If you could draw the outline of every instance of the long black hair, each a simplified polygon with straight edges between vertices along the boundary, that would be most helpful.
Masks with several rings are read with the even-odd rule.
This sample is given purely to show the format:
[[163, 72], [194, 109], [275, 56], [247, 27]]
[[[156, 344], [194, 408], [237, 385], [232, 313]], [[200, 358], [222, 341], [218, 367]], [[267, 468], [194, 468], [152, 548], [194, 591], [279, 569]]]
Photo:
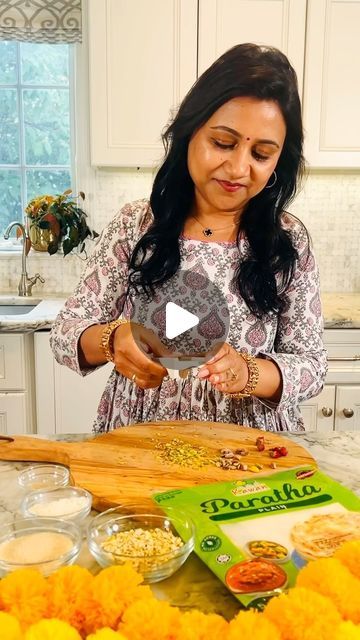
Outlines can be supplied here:
[[[304, 170], [302, 121], [296, 74], [285, 55], [275, 48], [258, 46], [254, 44], [242, 44], [229, 49], [202, 74], [183, 100], [175, 117], [162, 136], [165, 149], [165, 158], [157, 173], [153, 185], [150, 202], [154, 218], [152, 225], [136, 244], [130, 262], [129, 288], [141, 289], [151, 296], [157, 286], [173, 276], [180, 267], [179, 237], [194, 200], [194, 185], [188, 171], [187, 160], [188, 145], [193, 134], [227, 101], [241, 96], [274, 101], [278, 104], [286, 124], [286, 137], [276, 168], [277, 179], [273, 187], [264, 189], [249, 201], [242, 215], [238, 235], [238, 244], [241, 231], [245, 232], [250, 248], [249, 254], [240, 259], [234, 282], [252, 313], [259, 316], [272, 312], [277, 312], [283, 308], [281, 289], [290, 281], [298, 255], [290, 235], [281, 225], [281, 215], [287, 205], [295, 196], [299, 180]], [[276, 275], [282, 285], [278, 288], [276, 282]]]

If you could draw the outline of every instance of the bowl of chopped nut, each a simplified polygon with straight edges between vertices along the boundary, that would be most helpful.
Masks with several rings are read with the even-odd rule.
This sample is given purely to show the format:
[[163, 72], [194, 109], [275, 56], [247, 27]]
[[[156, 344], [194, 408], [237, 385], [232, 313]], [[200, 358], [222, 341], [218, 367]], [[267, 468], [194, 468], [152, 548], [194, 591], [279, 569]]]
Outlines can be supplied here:
[[115, 507], [101, 513], [90, 522], [87, 531], [87, 539], [89, 550], [100, 565], [104, 567], [111, 565], [130, 563], [143, 577], [145, 583], [157, 582], [170, 576], [181, 567], [193, 549], [195, 529], [193, 522], [186, 514], [178, 510], [166, 508], [166, 513], [156, 506], [144, 505], [125, 506]]

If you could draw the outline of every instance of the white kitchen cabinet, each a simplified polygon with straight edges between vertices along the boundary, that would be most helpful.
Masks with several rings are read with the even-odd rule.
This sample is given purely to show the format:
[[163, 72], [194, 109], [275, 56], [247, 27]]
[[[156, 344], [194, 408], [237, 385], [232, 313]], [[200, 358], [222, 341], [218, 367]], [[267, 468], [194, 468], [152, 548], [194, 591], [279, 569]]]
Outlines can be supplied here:
[[64, 366], [59, 365], [53, 356], [49, 342], [49, 331], [40, 331], [35, 333], [34, 343], [35, 347], [37, 432], [42, 434], [57, 433], [91, 433], [93, 422], [96, 416], [98, 404], [113, 365], [107, 364], [87, 376], [83, 377]]
[[199, 0], [199, 18], [198, 71], [199, 75], [204, 71], [222, 54], [234, 45], [249, 42], [276, 47], [283, 51], [289, 58], [297, 73], [300, 89], [302, 85], [306, 21], [306, 0]]
[[353, 431], [355, 430], [360, 431], [360, 384], [356, 385], [346, 385], [337, 387], [336, 396], [335, 425], [335, 430], [340, 431]]
[[328, 364], [327, 383], [319, 396], [303, 403], [300, 408], [303, 416], [306, 430], [330, 431], [335, 430], [360, 430], [360, 329], [325, 329], [324, 339], [328, 354]]
[[300, 408], [304, 421], [304, 426], [307, 431], [317, 431], [326, 432], [333, 431], [334, 427], [335, 394], [336, 385], [325, 385], [325, 386], [321, 393], [316, 397], [309, 400], [302, 404]]
[[360, 39], [359, 35], [360, 15], [360, 0], [308, 0], [306, 45], [303, 106], [305, 132], [305, 155], [311, 167], [360, 167], [360, 128], [359, 124], [360, 102]]
[[154, 167], [163, 155], [161, 132], [169, 119], [170, 111], [178, 106], [184, 96], [196, 79], [197, 39], [197, 0], [112, 0], [88, 0], [90, 111], [91, 133], [91, 164], [102, 166]]
[[32, 334], [0, 333], [0, 433], [9, 434], [32, 433], [35, 428], [34, 381], [33, 377], [34, 361], [33, 338]]

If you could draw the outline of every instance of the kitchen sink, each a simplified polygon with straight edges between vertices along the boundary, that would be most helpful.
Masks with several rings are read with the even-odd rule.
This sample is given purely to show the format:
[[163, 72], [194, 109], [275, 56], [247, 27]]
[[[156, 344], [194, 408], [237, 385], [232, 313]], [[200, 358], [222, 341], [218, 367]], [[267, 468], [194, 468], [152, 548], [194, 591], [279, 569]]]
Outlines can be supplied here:
[[13, 298], [7, 297], [8, 298], [0, 297], [0, 316], [5, 315], [21, 315], [30, 313], [41, 301], [40, 299]]

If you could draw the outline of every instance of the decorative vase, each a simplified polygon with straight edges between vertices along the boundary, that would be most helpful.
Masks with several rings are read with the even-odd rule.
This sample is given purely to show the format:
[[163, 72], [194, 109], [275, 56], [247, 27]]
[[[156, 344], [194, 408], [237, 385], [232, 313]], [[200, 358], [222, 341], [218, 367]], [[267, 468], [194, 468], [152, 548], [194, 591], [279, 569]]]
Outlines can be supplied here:
[[48, 245], [56, 239], [56, 236], [51, 229], [41, 229], [35, 225], [31, 225], [29, 231], [29, 235], [31, 243], [32, 248], [36, 251], [45, 252], [48, 250]]

